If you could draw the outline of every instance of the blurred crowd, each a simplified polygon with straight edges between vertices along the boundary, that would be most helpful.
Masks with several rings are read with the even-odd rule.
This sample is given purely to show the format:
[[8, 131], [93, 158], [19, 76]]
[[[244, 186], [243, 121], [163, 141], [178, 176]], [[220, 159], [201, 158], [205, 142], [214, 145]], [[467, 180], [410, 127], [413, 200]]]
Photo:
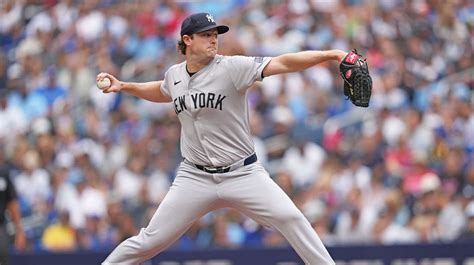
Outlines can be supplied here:
[[[230, 25], [231, 31], [220, 37], [220, 53], [269, 56], [310, 49], [321, 50], [336, 48], [346, 50], [355, 48], [367, 58], [374, 84], [371, 103], [368, 109], [357, 108], [344, 98], [337, 64], [330, 62], [301, 72], [267, 78], [250, 89], [251, 123], [258, 156], [273, 178], [295, 202], [327, 245], [444, 242], [474, 240], [474, 53], [474, 3], [468, 0], [380, 0], [290, 0], [162, 1], [72, 0], [2, 0], [0, 7], [0, 166], [7, 170], [18, 191], [22, 216], [30, 251], [62, 251], [110, 249], [145, 226], [169, 188], [181, 158], [179, 150], [180, 127], [171, 105], [147, 102], [124, 94], [102, 94], [95, 86], [95, 76], [100, 72], [108, 72], [125, 81], [141, 82], [161, 79], [169, 66], [184, 59], [176, 50], [181, 20], [190, 13], [201, 11], [212, 13], [219, 22]], [[257, 247], [278, 247], [288, 245], [281, 235], [230, 209], [223, 209], [204, 216], [172, 247], [178, 249]]]

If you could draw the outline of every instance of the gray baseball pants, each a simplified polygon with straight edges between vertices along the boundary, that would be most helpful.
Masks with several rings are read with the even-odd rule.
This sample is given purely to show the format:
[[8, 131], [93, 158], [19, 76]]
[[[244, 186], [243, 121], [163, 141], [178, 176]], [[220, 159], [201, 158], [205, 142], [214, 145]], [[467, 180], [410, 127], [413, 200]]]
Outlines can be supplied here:
[[280, 187], [272, 180], [267, 172], [258, 161], [252, 164], [240, 167], [227, 173], [211, 174], [198, 169], [193, 165], [185, 160], [180, 165], [175, 179], [170, 189], [150, 221], [147, 227], [141, 229], [138, 235], [131, 237], [119, 244], [101, 265], [118, 264], [138, 264], [149, 259], [163, 251], [183, 235], [188, 228], [198, 219], [208, 212], [219, 208], [228, 207], [233, 208], [252, 218], [261, 224], [277, 229], [287, 240], [306, 264], [312, 264], [331, 265], [335, 264], [320, 239], [304, 216]]

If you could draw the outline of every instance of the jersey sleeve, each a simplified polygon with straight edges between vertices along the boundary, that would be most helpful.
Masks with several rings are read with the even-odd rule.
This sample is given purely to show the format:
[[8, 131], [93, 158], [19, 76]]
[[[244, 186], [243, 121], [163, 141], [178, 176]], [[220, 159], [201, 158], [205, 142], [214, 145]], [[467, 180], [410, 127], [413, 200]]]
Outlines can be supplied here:
[[168, 70], [165, 74], [163, 81], [161, 84], [160, 89], [163, 94], [171, 98], [170, 92], [169, 89], [168, 81], [169, 77], [168, 79], [169, 74], [168, 76]]
[[233, 83], [238, 90], [246, 89], [250, 86], [256, 81], [261, 81], [263, 78], [262, 73], [264, 68], [270, 61], [272, 57], [261, 57], [239, 56], [231, 56], [229, 64], [230, 75]]

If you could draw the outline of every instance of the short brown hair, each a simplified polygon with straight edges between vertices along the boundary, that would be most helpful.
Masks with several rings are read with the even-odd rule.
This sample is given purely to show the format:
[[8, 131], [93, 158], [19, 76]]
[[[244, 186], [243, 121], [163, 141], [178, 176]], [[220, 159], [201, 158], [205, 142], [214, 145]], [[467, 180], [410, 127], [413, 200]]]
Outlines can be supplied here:
[[[178, 41], [177, 46], [178, 50], [184, 55], [186, 54], [186, 49], [187, 47], [183, 40], [183, 36], [181, 36], [181, 40]], [[193, 37], [193, 35], [190, 35], [191, 40]]]

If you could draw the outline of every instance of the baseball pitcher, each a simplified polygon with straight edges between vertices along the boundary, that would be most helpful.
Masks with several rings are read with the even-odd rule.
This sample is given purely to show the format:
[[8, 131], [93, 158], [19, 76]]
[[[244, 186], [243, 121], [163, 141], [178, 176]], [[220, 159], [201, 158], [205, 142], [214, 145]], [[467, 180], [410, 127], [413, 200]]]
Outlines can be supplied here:
[[[110, 78], [110, 86], [103, 88], [103, 93], [118, 92], [125, 92], [143, 99], [155, 102], [171, 102], [175, 112], [182, 126], [181, 133], [181, 150], [183, 158], [172, 186], [150, 221], [147, 227], [141, 229], [138, 235], [129, 238], [116, 247], [102, 264], [138, 264], [153, 257], [163, 251], [179, 238], [196, 220], [208, 212], [223, 207], [231, 207], [252, 218], [264, 225], [278, 230], [287, 240], [306, 264], [334, 264], [334, 262], [310, 224], [290, 199], [271, 178], [259, 162], [254, 150], [249, 124], [249, 113], [247, 101], [247, 89], [255, 82], [272, 75], [300, 71], [326, 61], [332, 60], [346, 63], [345, 69], [341, 67], [341, 73], [348, 84], [348, 91], [360, 90], [362, 85], [368, 83], [360, 81], [361, 77], [357, 77], [357, 85], [352, 85], [353, 76], [360, 76], [356, 65], [360, 56], [355, 51], [349, 54], [340, 50], [316, 51], [306, 51], [281, 55], [273, 58], [267, 57], [223, 56], [217, 54], [218, 44], [218, 35], [228, 31], [229, 27], [217, 24], [211, 15], [206, 13], [197, 13], [186, 18], [181, 25], [181, 39], [178, 43], [179, 50], [185, 55], [185, 61], [169, 68], [163, 80], [144, 83], [132, 83], [120, 81], [108, 73], [97, 74], [97, 83]], [[366, 92], [357, 94], [368, 96]], [[343, 72], [350, 70], [350, 74]]]

